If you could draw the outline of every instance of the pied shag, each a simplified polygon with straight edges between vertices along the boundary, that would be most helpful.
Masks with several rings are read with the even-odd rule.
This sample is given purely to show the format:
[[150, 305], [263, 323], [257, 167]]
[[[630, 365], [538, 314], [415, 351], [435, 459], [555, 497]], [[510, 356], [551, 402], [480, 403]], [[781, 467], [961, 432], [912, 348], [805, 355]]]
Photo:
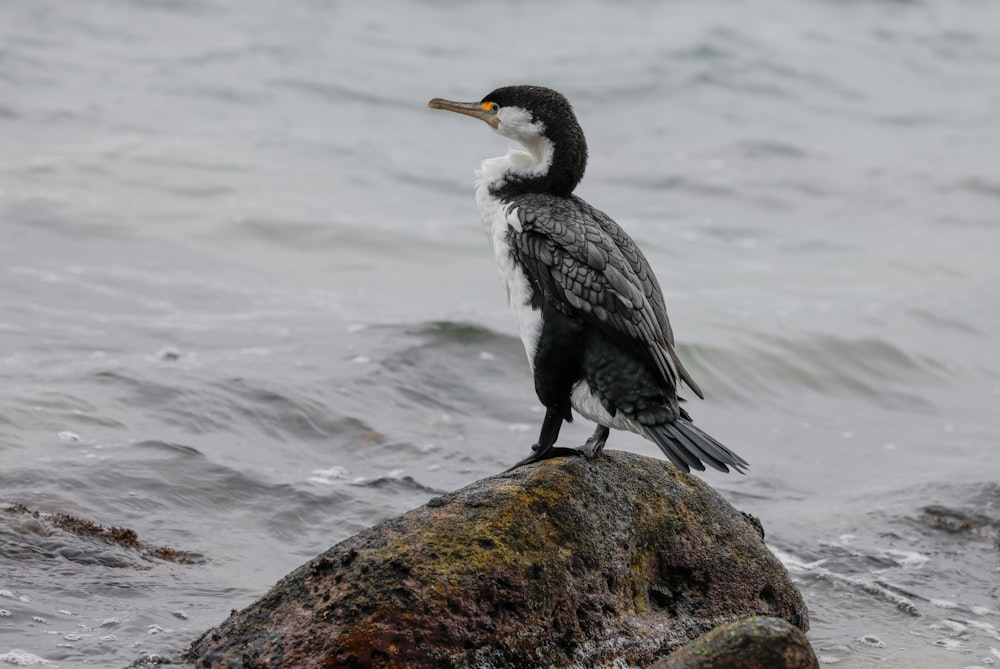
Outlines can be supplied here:
[[[704, 470], [706, 464], [727, 473], [730, 467], [743, 472], [747, 462], [693, 424], [689, 413], [678, 404], [677, 389], [681, 380], [701, 399], [704, 395], [677, 357], [661, 290], [648, 262], [629, 235], [615, 221], [572, 193], [585, 172], [588, 152], [584, 135], [567, 98], [546, 87], [520, 85], [497, 88], [478, 102], [456, 102], [435, 98], [427, 106], [480, 118], [501, 135], [521, 143], [525, 151], [511, 149], [505, 156], [484, 160], [476, 174], [476, 202], [494, 253], [532, 370], [536, 392], [546, 411], [534, 452], [514, 467], [560, 455], [579, 454], [592, 458], [601, 452], [612, 428], [629, 430], [652, 440], [677, 468]], [[579, 450], [554, 447], [562, 424], [573, 420], [571, 408], [599, 425], [591, 438]]]

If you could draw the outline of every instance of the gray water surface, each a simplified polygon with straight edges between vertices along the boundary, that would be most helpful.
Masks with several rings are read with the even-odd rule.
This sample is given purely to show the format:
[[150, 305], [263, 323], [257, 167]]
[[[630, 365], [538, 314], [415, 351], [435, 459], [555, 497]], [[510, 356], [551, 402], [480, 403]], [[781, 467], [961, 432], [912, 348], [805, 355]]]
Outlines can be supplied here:
[[[1000, 328], [1000, 7], [986, 0], [570, 2], [531, 3], [178, 1], [0, 2], [0, 661], [119, 667], [151, 654], [174, 659], [197, 635], [260, 596], [287, 571], [357, 531], [508, 466], [526, 455], [542, 415], [474, 206], [471, 174], [481, 159], [505, 152], [506, 142], [472, 119], [425, 110], [430, 97], [475, 100], [500, 84], [540, 82], [571, 98], [590, 142], [591, 164], [578, 193], [631, 231], [657, 270], [686, 365], [708, 395], [689, 407], [699, 424], [751, 462], [749, 476], [704, 475], [736, 506], [757, 516], [811, 606], [813, 643], [823, 663], [843, 667], [982, 667], [1000, 664], [1000, 367], [995, 335]], [[107, 526], [132, 527], [147, 546], [170, 546], [190, 558], [185, 564], [158, 560], [56, 529], [45, 513], [70, 513]], [[654, 447], [630, 435], [614, 434], [609, 445], [659, 457]], [[562, 432], [567, 446], [590, 435], [582, 420]], [[1, 509], [16, 502], [43, 513], [36, 519]]]

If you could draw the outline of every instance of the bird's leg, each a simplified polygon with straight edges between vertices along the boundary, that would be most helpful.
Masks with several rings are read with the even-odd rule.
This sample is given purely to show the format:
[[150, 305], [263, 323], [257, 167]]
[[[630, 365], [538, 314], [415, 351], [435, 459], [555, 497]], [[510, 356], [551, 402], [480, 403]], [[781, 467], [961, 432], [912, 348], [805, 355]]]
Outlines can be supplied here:
[[602, 452], [610, 433], [610, 429], [602, 425], [598, 425], [593, 435], [577, 450], [589, 460], [594, 458]]
[[563, 421], [561, 414], [552, 408], [548, 408], [544, 417], [539, 437], [538, 442], [532, 446], [532, 454], [522, 460], [506, 471], [510, 471], [524, 465], [555, 457], [567, 455], [582, 455], [578, 449], [554, 447]]
[[552, 409], [547, 409], [542, 425], [537, 443], [532, 446], [532, 450], [540, 459], [543, 458], [546, 452], [553, 447], [558, 438], [563, 419], [558, 412]]

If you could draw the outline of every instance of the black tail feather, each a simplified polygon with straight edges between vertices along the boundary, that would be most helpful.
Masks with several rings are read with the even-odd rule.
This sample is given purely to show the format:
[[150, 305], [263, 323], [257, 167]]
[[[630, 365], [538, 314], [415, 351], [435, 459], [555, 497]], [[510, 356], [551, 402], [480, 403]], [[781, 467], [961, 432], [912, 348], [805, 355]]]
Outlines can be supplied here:
[[750, 465], [742, 458], [687, 420], [682, 419], [671, 423], [665, 423], [646, 427], [647, 436], [654, 442], [674, 465], [687, 473], [692, 468], [703, 472], [706, 464], [722, 472], [729, 472], [731, 467], [742, 474]]

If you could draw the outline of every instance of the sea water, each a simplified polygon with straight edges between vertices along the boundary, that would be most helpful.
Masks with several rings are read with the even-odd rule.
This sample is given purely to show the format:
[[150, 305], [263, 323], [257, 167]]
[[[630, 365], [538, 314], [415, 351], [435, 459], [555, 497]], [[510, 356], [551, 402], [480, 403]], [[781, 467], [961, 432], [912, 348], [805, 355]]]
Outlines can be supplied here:
[[[985, 0], [679, 0], [671, 2], [345, 2], [36, 1], [0, 3], [0, 659], [10, 664], [120, 667], [146, 656], [176, 658], [199, 634], [261, 595], [286, 572], [357, 531], [508, 466], [527, 455], [542, 416], [473, 202], [472, 173], [480, 160], [508, 149], [483, 123], [425, 109], [431, 97], [476, 101], [498, 85], [538, 82], [569, 96], [589, 139], [591, 162], [578, 193], [631, 231], [657, 271], [685, 364], [708, 396], [687, 404], [699, 425], [751, 462], [749, 475], [705, 475], [736, 507], [756, 515], [811, 607], [811, 640], [822, 663], [843, 667], [974, 667], [1000, 664], [1000, 366], [995, 335], [1000, 328], [1000, 6]], [[187, 559], [169, 563], [55, 527], [54, 512], [135, 530], [143, 545], [171, 547]], [[617, 432], [608, 445], [660, 457], [654, 446]], [[581, 421], [563, 430], [564, 445], [583, 442], [593, 428]]]

